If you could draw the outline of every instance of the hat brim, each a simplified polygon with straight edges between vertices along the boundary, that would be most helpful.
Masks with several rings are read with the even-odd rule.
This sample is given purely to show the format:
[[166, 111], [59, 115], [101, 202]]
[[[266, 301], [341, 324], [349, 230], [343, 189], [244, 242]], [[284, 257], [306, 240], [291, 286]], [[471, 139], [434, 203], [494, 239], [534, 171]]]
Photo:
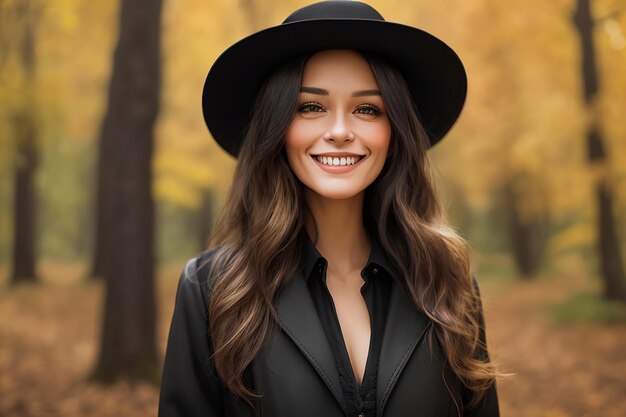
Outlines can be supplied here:
[[203, 88], [202, 101], [204, 119], [211, 133], [220, 146], [233, 156], [237, 156], [249, 116], [257, 94], [263, 82], [280, 64], [304, 54], [326, 49], [351, 49], [374, 54], [388, 60], [402, 73], [417, 107], [420, 119], [430, 139], [431, 146], [438, 142], [450, 129], [457, 119], [465, 102], [467, 87], [467, 78], [462, 62], [454, 51], [441, 40], [426, 32], [413, 27], [392, 22], [362, 19], [316, 19], [283, 24], [259, 31], [235, 43], [218, 57], [208, 74]]

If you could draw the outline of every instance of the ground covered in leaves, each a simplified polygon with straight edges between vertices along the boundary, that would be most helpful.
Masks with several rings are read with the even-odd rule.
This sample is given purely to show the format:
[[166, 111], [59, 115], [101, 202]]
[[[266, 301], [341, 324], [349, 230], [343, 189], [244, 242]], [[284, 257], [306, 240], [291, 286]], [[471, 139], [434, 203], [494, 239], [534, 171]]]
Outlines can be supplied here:
[[[502, 415], [513, 417], [623, 417], [626, 413], [626, 329], [622, 306], [611, 306], [607, 311], [584, 305], [599, 287], [587, 274], [580, 259], [571, 258], [534, 281], [522, 281], [497, 268], [497, 260], [484, 263], [484, 274], [478, 261], [478, 275], [483, 293], [490, 349], [504, 372], [515, 374], [500, 381], [499, 390]], [[120, 382], [111, 386], [102, 386], [86, 381], [97, 357], [102, 303], [102, 284], [84, 280], [81, 265], [63, 265], [43, 263], [40, 268], [43, 283], [36, 285], [6, 286], [6, 270], [0, 270], [0, 417], [92, 416], [96, 417], [155, 416], [157, 412], [158, 388], [146, 383]], [[160, 349], [163, 353], [181, 263], [162, 270], [158, 281]]]

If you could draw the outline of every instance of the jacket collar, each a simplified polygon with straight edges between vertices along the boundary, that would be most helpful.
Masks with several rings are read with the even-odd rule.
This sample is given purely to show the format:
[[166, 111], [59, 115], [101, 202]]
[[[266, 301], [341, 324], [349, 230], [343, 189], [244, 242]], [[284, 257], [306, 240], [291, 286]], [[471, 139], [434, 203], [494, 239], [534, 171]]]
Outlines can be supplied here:
[[[302, 244], [301, 257], [300, 265], [302, 274], [306, 280], [308, 280], [314, 268], [318, 268], [321, 265], [326, 265], [327, 261], [319, 252], [307, 234], [303, 232], [301, 240]], [[387, 273], [391, 277], [397, 280], [397, 273], [394, 273], [395, 269], [384, 252], [378, 239], [373, 233], [369, 233], [371, 241], [371, 251], [366, 265], [362, 270], [368, 272], [374, 269], [381, 269]], [[370, 274], [366, 273], [361, 275], [367, 280]]]
[[[278, 296], [277, 305], [279, 324], [283, 330], [292, 340], [315, 369], [338, 402], [343, 408], [343, 396], [334, 357], [306, 284], [306, 279], [321, 257], [314, 247], [311, 249], [312, 242], [308, 240], [303, 246], [302, 267], [291, 278]], [[377, 387], [377, 416], [381, 416], [385, 405], [406, 363], [431, 322], [428, 318], [415, 307], [404, 291], [401, 278], [391, 274], [393, 278], [390, 302], [380, 354]], [[372, 235], [372, 251], [367, 265], [377, 265], [389, 272], [393, 270], [376, 238]]]

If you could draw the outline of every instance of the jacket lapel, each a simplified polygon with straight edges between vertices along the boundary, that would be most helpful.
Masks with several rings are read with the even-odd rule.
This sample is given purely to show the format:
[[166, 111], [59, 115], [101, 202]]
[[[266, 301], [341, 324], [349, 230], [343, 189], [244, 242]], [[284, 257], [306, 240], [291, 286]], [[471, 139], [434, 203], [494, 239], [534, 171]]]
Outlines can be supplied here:
[[319, 374], [343, 409], [343, 396], [335, 361], [334, 356], [302, 274], [299, 270], [285, 286], [278, 296], [277, 305], [279, 324], [284, 331], [293, 341]]
[[[278, 296], [277, 305], [279, 324], [315, 369], [343, 409], [343, 396], [333, 354], [302, 274], [298, 270]], [[417, 310], [397, 281], [393, 280], [389, 306], [382, 343], [379, 362], [377, 389], [377, 417], [381, 416], [385, 405], [402, 371], [415, 348], [422, 338], [431, 321]]]
[[397, 281], [393, 280], [389, 307], [380, 354], [377, 387], [377, 417], [381, 416], [387, 400], [408, 360], [431, 322], [426, 316], [417, 310]]

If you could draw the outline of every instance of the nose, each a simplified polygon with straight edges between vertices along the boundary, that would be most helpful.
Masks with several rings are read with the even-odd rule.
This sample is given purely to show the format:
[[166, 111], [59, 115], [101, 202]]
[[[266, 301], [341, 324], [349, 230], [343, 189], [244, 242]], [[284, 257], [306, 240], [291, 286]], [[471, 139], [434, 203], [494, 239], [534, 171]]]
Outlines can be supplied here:
[[331, 123], [325, 135], [325, 139], [328, 141], [332, 141], [337, 143], [341, 143], [354, 140], [354, 135], [350, 127], [349, 118], [342, 112], [337, 112], [331, 120]]

